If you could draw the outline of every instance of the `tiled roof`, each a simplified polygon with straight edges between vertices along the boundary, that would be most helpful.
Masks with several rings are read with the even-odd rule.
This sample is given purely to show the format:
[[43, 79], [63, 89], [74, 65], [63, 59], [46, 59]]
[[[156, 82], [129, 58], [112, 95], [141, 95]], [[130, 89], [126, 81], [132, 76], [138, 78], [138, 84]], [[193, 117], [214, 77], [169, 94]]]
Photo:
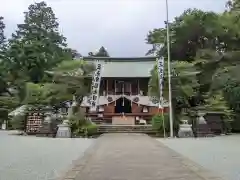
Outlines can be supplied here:
[[150, 77], [150, 72], [153, 68], [155, 64], [155, 61], [143, 61], [141, 62], [102, 62], [103, 64], [102, 77]]
[[88, 62], [94, 62], [98, 61], [103, 64], [103, 68], [102, 77], [150, 77], [150, 72], [153, 68], [155, 64], [156, 60], [156, 57], [151, 57], [148, 56], [144, 57], [83, 57], [84, 60]]

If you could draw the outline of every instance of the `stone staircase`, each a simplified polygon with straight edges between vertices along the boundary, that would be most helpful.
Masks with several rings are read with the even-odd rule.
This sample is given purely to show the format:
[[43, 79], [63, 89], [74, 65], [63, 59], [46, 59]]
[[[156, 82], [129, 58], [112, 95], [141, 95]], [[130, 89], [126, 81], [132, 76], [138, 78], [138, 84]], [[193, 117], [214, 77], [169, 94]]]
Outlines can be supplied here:
[[105, 124], [107, 125], [98, 125], [98, 132], [101, 133], [144, 133], [149, 134], [156, 133], [153, 130], [151, 125], [109, 125]]

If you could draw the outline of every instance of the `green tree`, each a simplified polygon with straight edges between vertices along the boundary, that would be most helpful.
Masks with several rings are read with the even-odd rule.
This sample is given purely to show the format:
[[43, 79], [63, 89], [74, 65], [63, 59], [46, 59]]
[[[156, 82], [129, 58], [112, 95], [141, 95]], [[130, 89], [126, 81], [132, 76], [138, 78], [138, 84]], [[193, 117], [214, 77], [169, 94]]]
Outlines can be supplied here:
[[[57, 66], [57, 67], [52, 70], [53, 78], [54, 83], [59, 87], [62, 87], [58, 90], [61, 95], [58, 97], [65, 97], [62, 95], [67, 94], [66, 98], [70, 99], [69, 96], [76, 96], [78, 100], [79, 104], [81, 104], [83, 97], [89, 95], [91, 82], [91, 76], [95, 68], [94, 64], [88, 63], [83, 60], [79, 60], [75, 61], [64, 61]], [[57, 98], [56, 95], [55, 98]]]
[[1, 118], [6, 120], [7, 118], [8, 113], [9, 113], [13, 110], [20, 105], [19, 101], [17, 97], [4, 96], [0, 96], [0, 108], [2, 113], [3, 111], [4, 113], [1, 117], [1, 113], [0, 114], [0, 120]]
[[66, 45], [65, 42], [66, 38], [61, 35], [58, 30], [59, 25], [56, 18], [54, 13], [51, 7], [47, 6], [46, 2], [40, 2], [29, 5], [27, 12], [24, 12], [25, 19], [23, 24], [18, 24], [18, 29], [12, 36], [9, 42], [9, 48], [7, 53], [8, 59], [7, 65], [12, 77], [12, 81], [19, 79], [23, 79], [36, 83], [41, 81], [44, 75], [44, 71], [53, 67], [58, 63], [62, 61], [66, 56], [64, 49]]
[[96, 54], [95, 56], [100, 57], [109, 57], [109, 53], [107, 51], [105, 47], [104, 49], [103, 45]]
[[217, 41], [219, 42], [215, 48], [201, 49], [197, 54], [196, 58], [197, 62], [196, 64], [201, 71], [199, 75], [199, 81], [201, 85], [200, 92], [206, 94], [208, 98], [207, 100], [209, 103], [211, 98], [217, 96], [222, 95], [222, 98], [214, 98], [219, 100], [219, 106], [226, 100], [224, 111], [229, 112], [229, 108], [233, 109], [234, 113], [239, 113], [239, 109], [240, 101], [238, 94], [240, 94], [240, 90], [239, 85], [240, 78], [238, 74], [238, 70], [240, 67], [239, 61], [240, 55], [239, 46], [240, 36], [239, 32], [240, 28], [239, 21], [239, 15], [234, 9], [234, 7], [237, 7], [237, 1], [233, 1], [232, 0], [233, 4], [229, 11], [219, 14], [219, 22], [221, 31], [218, 35]]
[[75, 49], [70, 49], [69, 48], [72, 59], [78, 59], [82, 57], [82, 55]]
[[229, 9], [229, 11], [236, 11], [234, 12], [239, 11], [240, 7], [240, 1], [238, 0], [229, 0], [226, 5], [227, 5], [227, 6]]
[[90, 91], [91, 75], [94, 70], [94, 65], [87, 63], [82, 60], [71, 61], [63, 61], [50, 71], [45, 72], [50, 76], [51, 81], [41, 84], [27, 83], [26, 87], [26, 91], [24, 101], [24, 103], [34, 105], [34, 106], [39, 105], [47, 105], [58, 106], [64, 101], [68, 100], [72, 100], [73, 96], [77, 97], [78, 103], [81, 104], [83, 97], [88, 95]]
[[[171, 60], [189, 61], [193, 61], [199, 48], [211, 47], [215, 47], [215, 42], [214, 38], [219, 34], [219, 26], [218, 21], [219, 17], [217, 13], [211, 12], [206, 12], [201, 10], [195, 9], [188, 9], [179, 16], [177, 18], [176, 16], [174, 21], [169, 24], [170, 30], [171, 55]], [[166, 55], [167, 51], [166, 42], [166, 27], [158, 29], [151, 30], [148, 34], [146, 39], [147, 43], [153, 45], [153, 48], [149, 50], [148, 54], [153, 54], [156, 50], [157, 44], [161, 44], [163, 45], [159, 53], [162, 55]]]
[[46, 95], [49, 91], [51, 88], [51, 84], [37, 84], [29, 82], [30, 83], [26, 83], [26, 89], [25, 98], [23, 102], [25, 104], [37, 106], [40, 105], [46, 105], [48, 104]]
[[6, 73], [7, 73], [4, 65], [5, 51], [5, 37], [4, 33], [5, 25], [3, 21], [3, 17], [0, 16], [0, 96], [3, 92], [4, 93], [8, 92], [9, 94], [8, 88], [7, 90], [8, 86], [6, 80]]
[[[176, 17], [174, 21], [170, 23], [171, 61], [184, 61], [193, 62], [195, 69], [199, 72], [196, 77], [199, 84], [198, 88], [195, 88], [196, 94], [194, 99], [201, 102], [197, 107], [199, 108], [203, 107], [207, 110], [211, 110], [225, 112], [226, 115], [234, 115], [234, 129], [236, 126], [240, 127], [239, 119], [240, 117], [240, 78], [238, 74], [240, 53], [239, 43], [240, 41], [240, 15], [239, 10], [240, 4], [240, 0], [232, 0], [227, 3], [227, 8], [224, 12], [220, 13], [207, 12], [195, 9], [188, 9], [181, 16]], [[158, 44], [163, 44], [162, 48], [158, 52], [159, 55], [166, 56], [166, 28], [162, 28], [160, 29], [155, 29], [149, 32], [146, 40], [148, 44], [152, 44], [153, 48], [147, 53], [155, 53], [157, 48]], [[186, 96], [180, 95], [181, 99], [185, 99]], [[175, 104], [173, 108], [177, 108]]]
[[[219, 14], [211, 12], [207, 12], [195, 9], [188, 9], [183, 14], [178, 17], [170, 24], [171, 54], [172, 61], [184, 61], [193, 62], [194, 65], [198, 72], [197, 79], [200, 88], [195, 88], [198, 101], [205, 99], [205, 103], [207, 104], [211, 95], [215, 92], [219, 92], [220, 86], [217, 90], [215, 85], [221, 82], [221, 78], [215, 79], [214, 78], [219, 72], [230, 66], [234, 66], [238, 63], [239, 55], [238, 51], [239, 49], [239, 23], [237, 23], [236, 15], [234, 15], [233, 10], [228, 11]], [[148, 53], [152, 53], [156, 51], [157, 44], [162, 44], [162, 47], [158, 53], [161, 55], [166, 56], [166, 28], [165, 28], [151, 30], [147, 37], [147, 43], [152, 44], [153, 48]], [[224, 92], [219, 94], [224, 95]]]
[[1, 123], [1, 122], [8, 119], [8, 113], [13, 109], [17, 107], [19, 103], [18, 99], [16, 97], [12, 97], [12, 93], [9, 91], [9, 87], [7, 81], [6, 73], [7, 75], [7, 73], [4, 62], [6, 57], [5, 55], [6, 45], [5, 37], [4, 33], [5, 25], [3, 21], [3, 17], [0, 17], [0, 125]]
[[6, 40], [4, 33], [5, 25], [3, 21], [4, 18], [0, 16], [0, 50], [2, 50], [2, 48], [5, 43], [5, 38]]
[[[172, 63], [171, 62], [172, 70], [171, 72], [172, 76], [172, 93], [173, 111], [176, 119], [179, 120], [183, 114], [183, 109], [187, 108], [191, 108], [196, 106], [201, 102], [195, 101], [196, 92], [197, 93], [195, 89], [197, 89], [199, 85], [196, 78], [197, 72], [193, 63], [183, 62], [177, 61]], [[149, 83], [149, 95], [157, 97], [159, 100], [159, 84], [157, 67], [155, 66], [153, 70], [151, 72], [151, 77]], [[163, 92], [163, 96], [168, 99], [168, 83], [167, 68], [165, 68], [164, 77]], [[165, 67], [167, 67], [166, 64]]]

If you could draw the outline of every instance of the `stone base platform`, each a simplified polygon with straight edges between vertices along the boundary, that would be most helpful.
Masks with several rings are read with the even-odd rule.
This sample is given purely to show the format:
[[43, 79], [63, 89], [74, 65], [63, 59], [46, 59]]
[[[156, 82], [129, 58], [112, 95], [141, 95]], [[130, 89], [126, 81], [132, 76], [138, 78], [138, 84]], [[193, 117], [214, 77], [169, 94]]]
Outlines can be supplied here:
[[119, 134], [103, 134], [90, 149], [86, 152], [85, 156], [74, 163], [74, 167], [60, 180], [222, 180], [221, 178], [214, 175], [210, 172], [200, 166], [185, 158], [156, 140], [146, 135], [140, 134]]

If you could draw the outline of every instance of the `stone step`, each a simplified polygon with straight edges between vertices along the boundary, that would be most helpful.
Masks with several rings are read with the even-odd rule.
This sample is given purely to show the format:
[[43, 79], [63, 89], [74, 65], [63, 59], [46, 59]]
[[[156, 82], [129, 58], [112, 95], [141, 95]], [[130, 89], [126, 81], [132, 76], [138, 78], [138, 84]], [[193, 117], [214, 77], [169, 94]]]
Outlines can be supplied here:
[[109, 131], [105, 130], [107, 131], [99, 131], [99, 133], [146, 133], [149, 134], [147, 133], [151, 134], [156, 132], [152, 131]]
[[119, 132], [117, 133], [121, 132], [125, 133], [125, 132], [142, 133], [151, 133], [155, 131], [152, 130], [152, 126], [139, 126], [135, 125], [137, 126], [120, 125], [99, 125], [98, 131], [102, 133], [107, 133], [112, 132], [110, 133]]

